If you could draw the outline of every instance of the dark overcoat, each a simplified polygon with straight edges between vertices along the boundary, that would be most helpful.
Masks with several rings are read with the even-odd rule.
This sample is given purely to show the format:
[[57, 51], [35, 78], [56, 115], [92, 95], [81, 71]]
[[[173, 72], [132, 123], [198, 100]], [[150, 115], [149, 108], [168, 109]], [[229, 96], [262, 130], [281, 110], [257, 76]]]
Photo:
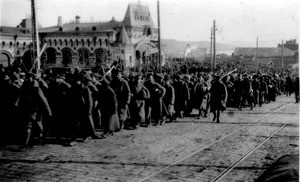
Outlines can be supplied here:
[[211, 89], [210, 90], [211, 95], [210, 102], [210, 110], [211, 112], [215, 112], [216, 110], [220, 110], [222, 111], [226, 109], [227, 95], [227, 90], [225, 85], [219, 81], [215, 81], [212, 85]]
[[118, 103], [118, 113], [119, 119], [124, 121], [129, 117], [128, 106], [130, 102], [131, 97], [131, 93], [129, 85], [127, 81], [123, 79], [119, 80], [112, 80], [110, 84], [111, 87], [114, 91], [116, 95]]

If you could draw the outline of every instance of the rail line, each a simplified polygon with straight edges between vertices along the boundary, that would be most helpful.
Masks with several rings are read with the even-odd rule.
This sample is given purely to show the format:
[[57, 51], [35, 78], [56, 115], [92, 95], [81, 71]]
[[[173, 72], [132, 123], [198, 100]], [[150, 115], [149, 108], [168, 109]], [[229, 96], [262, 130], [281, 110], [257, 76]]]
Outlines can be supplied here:
[[249, 150], [242, 156], [233, 163], [220, 174], [215, 178], [211, 181], [215, 182], [219, 182], [222, 179], [229, 173], [241, 162], [254, 152], [257, 149], [272, 137], [276, 134], [287, 125], [287, 124], [288, 123], [284, 124], [279, 128], [274, 131], [265, 139], [261, 141], [255, 146]]
[[[189, 154], [174, 162], [168, 165], [156, 172], [138, 181], [141, 182], [148, 180], [161, 173], [172, 166], [173, 166], [184, 160], [185, 160], [199, 153], [205, 149], [206, 149], [219, 142], [222, 141], [238, 132], [247, 127], [256, 123], [269, 116], [286, 107], [293, 103], [291, 102], [288, 103], [267, 114], [240, 128], [236, 130], [209, 144], [203, 147], [202, 147], [194, 152]], [[228, 170], [231, 170], [236, 166], [233, 166], [233, 168]], [[220, 180], [221, 178], [223, 176], [220, 176]], [[285, 123], [284, 127], [286, 125]], [[239, 163], [238, 161], [237, 163]], [[218, 180], [217, 178], [216, 180]]]

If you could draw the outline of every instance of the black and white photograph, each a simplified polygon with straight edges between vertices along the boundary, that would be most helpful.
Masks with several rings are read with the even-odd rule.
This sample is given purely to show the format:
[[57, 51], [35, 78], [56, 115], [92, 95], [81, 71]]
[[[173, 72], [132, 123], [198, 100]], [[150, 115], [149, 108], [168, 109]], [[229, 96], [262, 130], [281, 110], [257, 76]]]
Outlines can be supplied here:
[[92, 0], [0, 0], [0, 182], [299, 182], [299, 63], [300, 1], [295, 0]]

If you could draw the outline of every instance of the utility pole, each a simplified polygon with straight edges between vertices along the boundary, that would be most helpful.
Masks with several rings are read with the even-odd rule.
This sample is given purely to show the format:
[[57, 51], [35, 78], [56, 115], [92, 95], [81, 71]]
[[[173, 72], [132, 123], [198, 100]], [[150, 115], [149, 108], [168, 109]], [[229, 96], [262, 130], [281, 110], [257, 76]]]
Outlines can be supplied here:
[[256, 60], [258, 60], [258, 38], [257, 36], [256, 45]]
[[215, 31], [216, 33], [215, 19], [213, 22], [213, 75], [215, 73], [216, 63], [216, 34]]
[[212, 70], [213, 67], [213, 62], [212, 49], [213, 35], [213, 30], [211, 27], [210, 41], [210, 60], [211, 72], [213, 69]]
[[257, 36], [256, 43], [256, 48], [255, 55], [255, 59], [257, 62], [257, 72], [259, 70], [259, 66], [258, 53], [258, 38]]
[[[36, 15], [35, 0], [31, 0], [31, 6], [32, 20], [31, 18], [32, 24], [32, 41], [33, 45], [32, 48], [33, 54], [32, 58], [33, 60], [33, 64], [31, 68], [31, 70], [36, 63], [37, 63], [37, 69], [40, 70], [40, 49], [39, 44], [38, 31], [37, 26]], [[29, 71], [31, 71], [30, 69]]]
[[282, 65], [282, 69], [284, 66], [284, 61], [283, 50], [284, 44], [283, 46], [283, 41], [282, 39], [281, 49], [281, 53], [282, 61], [281, 59]]
[[157, 0], [157, 11], [158, 17], [157, 15], [158, 21], [158, 58], [159, 68], [159, 72], [160, 74], [162, 70], [161, 69], [161, 44], [160, 29], [160, 13], [159, 0]]

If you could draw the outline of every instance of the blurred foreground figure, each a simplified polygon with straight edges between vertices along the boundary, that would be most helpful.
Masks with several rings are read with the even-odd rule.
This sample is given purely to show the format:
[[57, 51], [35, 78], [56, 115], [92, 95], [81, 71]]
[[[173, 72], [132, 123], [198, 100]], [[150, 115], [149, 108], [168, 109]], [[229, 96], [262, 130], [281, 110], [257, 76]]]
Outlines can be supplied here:
[[31, 73], [27, 73], [24, 83], [21, 87], [19, 105], [21, 113], [22, 112], [25, 124], [25, 139], [23, 145], [19, 148], [23, 150], [24, 150], [28, 147], [31, 135], [31, 132], [33, 125], [36, 125], [38, 129], [40, 139], [42, 139], [43, 135], [43, 127], [42, 123], [39, 119], [38, 114], [40, 112], [45, 112], [48, 117], [52, 117], [52, 113], [47, 100], [42, 90], [39, 86], [38, 82], [35, 79], [35, 75]]

